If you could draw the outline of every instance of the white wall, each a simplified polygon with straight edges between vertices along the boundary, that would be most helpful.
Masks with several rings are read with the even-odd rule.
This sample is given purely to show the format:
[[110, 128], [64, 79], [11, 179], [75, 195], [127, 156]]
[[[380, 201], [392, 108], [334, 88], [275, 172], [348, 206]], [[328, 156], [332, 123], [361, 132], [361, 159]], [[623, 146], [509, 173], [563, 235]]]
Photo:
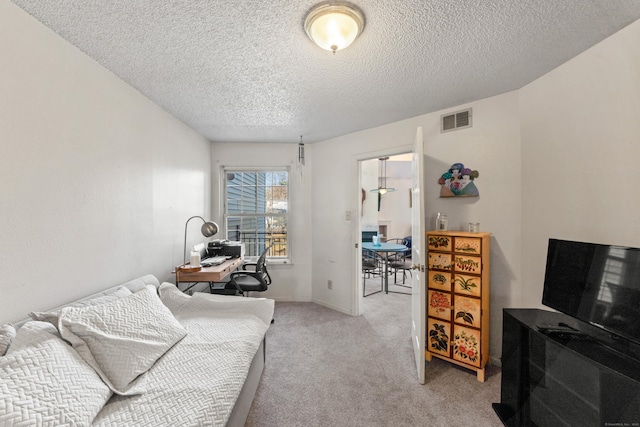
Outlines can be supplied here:
[[[49, 308], [150, 272], [162, 280], [172, 280], [172, 267], [182, 262], [184, 223], [191, 214], [208, 216], [210, 209], [210, 143], [202, 138], [10, 2], [0, 0], [0, 173], [0, 324], [25, 318], [29, 311]], [[193, 220], [190, 225], [197, 233], [199, 228]]]
[[375, 159], [362, 161], [361, 168], [361, 187], [364, 191], [364, 201], [361, 202], [361, 226], [362, 230], [371, 231], [378, 231], [378, 221], [377, 198], [377, 194], [370, 191], [371, 190], [378, 187], [378, 164], [379, 160]]
[[[511, 92], [506, 94], [451, 109], [455, 111], [469, 106], [473, 108], [473, 127], [441, 134], [432, 128], [439, 123], [440, 114], [431, 115], [431, 137], [425, 131], [425, 152], [428, 158], [426, 166], [426, 189], [427, 223], [434, 229], [436, 212], [447, 213], [450, 230], [466, 230], [468, 222], [479, 222], [481, 231], [491, 232], [491, 308], [490, 355], [495, 360], [501, 356], [502, 325], [502, 308], [518, 306], [521, 293], [521, 205], [524, 196], [521, 192], [521, 162], [520, 125], [518, 113], [518, 92]], [[474, 181], [479, 191], [480, 197], [440, 198], [440, 187], [436, 181], [457, 161], [480, 173]]]
[[[480, 222], [481, 230], [492, 232], [491, 352], [494, 358], [500, 355], [502, 307], [540, 306], [547, 238], [554, 237], [640, 246], [638, 200], [633, 179], [640, 152], [640, 22], [636, 22], [521, 90], [307, 146], [307, 164], [299, 181], [292, 176], [292, 221], [294, 265], [272, 268], [275, 284], [267, 295], [276, 299], [311, 300], [350, 314], [355, 311], [357, 276], [354, 243], [360, 240], [355, 220], [347, 220], [347, 212], [355, 215], [360, 202], [357, 171], [358, 160], [406, 152], [412, 146], [417, 125], [424, 129], [427, 223], [433, 228], [435, 212], [447, 212], [451, 229], [463, 229], [468, 221]], [[0, 0], [0, 201], [0, 322], [22, 318], [30, 310], [47, 308], [149, 272], [164, 280], [171, 279], [170, 270], [182, 260], [184, 221], [196, 213], [221, 222], [219, 195], [218, 169], [221, 164], [237, 166], [294, 165], [298, 159], [296, 144], [251, 145], [210, 144], [8, 1]], [[456, 161], [479, 171], [479, 198], [439, 198], [438, 176]], [[473, 128], [439, 134], [440, 114], [473, 106]], [[191, 222], [189, 245], [198, 240], [198, 224]], [[326, 288], [330, 278], [334, 289]]]
[[313, 164], [313, 147], [308, 145], [305, 148], [305, 166], [298, 166], [298, 145], [289, 143], [273, 144], [212, 143], [212, 169], [212, 210], [214, 218], [223, 226], [223, 187], [224, 183], [221, 179], [221, 168], [225, 166], [240, 167], [290, 167], [290, 192], [289, 196], [290, 210], [288, 229], [290, 234], [292, 265], [281, 265], [270, 263], [268, 269], [273, 281], [268, 290], [260, 295], [278, 300], [299, 301], [311, 301], [311, 200], [310, 193]]
[[[334, 191], [331, 205], [324, 204], [320, 188], [313, 190], [314, 221], [322, 219], [326, 228], [337, 230], [335, 236], [313, 231], [313, 300], [346, 312], [354, 312], [357, 295], [353, 290], [355, 281], [354, 243], [358, 237], [351, 222], [345, 220], [343, 211], [356, 211], [356, 191], [341, 183], [355, 182], [357, 159], [399, 152], [398, 144], [411, 144], [418, 124], [423, 127], [426, 158], [425, 191], [427, 222], [433, 228], [436, 211], [449, 215], [450, 229], [463, 229], [468, 221], [480, 222], [482, 231], [492, 231], [491, 270], [491, 354], [495, 360], [501, 353], [502, 307], [540, 307], [548, 237], [553, 237], [640, 247], [640, 198], [636, 197], [634, 177], [639, 157], [640, 113], [640, 20], [520, 90], [469, 104], [329, 140], [315, 145], [315, 184], [322, 178]], [[476, 182], [480, 192], [480, 198], [439, 198], [438, 178], [453, 162], [461, 162], [481, 173]], [[473, 128], [441, 134], [438, 127], [440, 114], [473, 106]], [[327, 277], [334, 278], [334, 290], [326, 289]], [[341, 158], [334, 157], [337, 151], [343, 153]]]
[[365, 199], [361, 207], [361, 229], [368, 231], [377, 231], [380, 224], [388, 225], [386, 238], [400, 238], [411, 234], [411, 210], [409, 206], [409, 190], [411, 186], [411, 162], [387, 160], [387, 187], [397, 188], [397, 192], [389, 192], [383, 195], [380, 206], [380, 211], [378, 211], [378, 194], [370, 191], [378, 187], [379, 161], [376, 157], [375, 159], [366, 160], [361, 163], [361, 186], [365, 193]]
[[[357, 295], [354, 290], [357, 279], [355, 243], [359, 238], [354, 221], [346, 221], [345, 211], [357, 212], [357, 160], [381, 155], [406, 152], [413, 144], [417, 126], [423, 126], [425, 152], [426, 210], [427, 222], [432, 228], [434, 215], [439, 211], [448, 213], [451, 229], [462, 230], [469, 221], [480, 222], [482, 230], [492, 232], [492, 301], [491, 320], [492, 330], [491, 347], [494, 358], [500, 355], [501, 307], [512, 306], [519, 299], [521, 183], [520, 178], [520, 143], [517, 93], [513, 92], [472, 103], [474, 118], [473, 128], [441, 134], [439, 130], [440, 112], [426, 115], [314, 144], [314, 176], [312, 188], [313, 210], [313, 301], [349, 313], [354, 313]], [[460, 162], [479, 171], [480, 175], [476, 182], [480, 193], [480, 198], [439, 198], [440, 188], [437, 182], [439, 176], [455, 162]], [[326, 285], [328, 278], [334, 281], [333, 289], [329, 290]], [[330, 203], [326, 202], [327, 196], [325, 188], [331, 189]], [[327, 228], [335, 232], [326, 233]]]
[[521, 306], [538, 307], [541, 301], [548, 238], [555, 238], [640, 247], [640, 202], [636, 182], [640, 151], [640, 20], [624, 29], [522, 89], [519, 94], [522, 135], [523, 226], [522, 233], [523, 275]]
[[382, 197], [381, 207], [378, 218], [381, 221], [388, 223], [387, 238], [401, 238], [411, 235], [411, 208], [409, 204], [410, 197], [409, 196], [412, 183], [412, 162], [404, 161], [395, 161], [389, 160], [387, 163], [387, 186], [396, 189], [396, 191], [387, 193]]
[[[314, 167], [311, 191], [312, 205], [312, 281], [313, 301], [346, 313], [355, 313], [357, 272], [355, 263], [357, 251], [353, 245], [361, 239], [355, 220], [361, 198], [361, 186], [358, 186], [358, 161], [374, 158], [387, 154], [403, 153], [411, 149], [416, 131], [416, 121], [405, 121], [313, 144]], [[328, 279], [333, 281], [333, 289], [329, 290], [327, 284]], [[352, 220], [346, 220], [348, 211], [351, 215]]]

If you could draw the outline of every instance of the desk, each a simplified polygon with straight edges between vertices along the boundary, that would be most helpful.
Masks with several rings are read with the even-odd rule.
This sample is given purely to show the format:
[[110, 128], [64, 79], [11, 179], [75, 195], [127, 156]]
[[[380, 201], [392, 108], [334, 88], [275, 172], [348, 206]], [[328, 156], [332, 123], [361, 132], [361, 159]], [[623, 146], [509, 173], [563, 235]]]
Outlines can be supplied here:
[[[233, 271], [242, 265], [244, 258], [240, 257], [230, 259], [216, 266], [202, 267], [200, 271], [191, 272], [186, 270], [182, 270], [183, 265], [176, 267], [174, 272], [176, 275], [176, 286], [181, 282], [193, 282], [194, 284], [198, 282], [210, 282], [210, 286], [212, 282], [220, 282]], [[193, 285], [183, 291], [185, 292], [193, 287]]]
[[384, 283], [385, 293], [389, 293], [388, 288], [388, 253], [393, 252], [403, 252], [409, 249], [407, 246], [401, 244], [387, 243], [380, 243], [377, 247], [371, 242], [362, 242], [362, 248], [385, 254], [384, 258], [385, 262], [384, 275]]

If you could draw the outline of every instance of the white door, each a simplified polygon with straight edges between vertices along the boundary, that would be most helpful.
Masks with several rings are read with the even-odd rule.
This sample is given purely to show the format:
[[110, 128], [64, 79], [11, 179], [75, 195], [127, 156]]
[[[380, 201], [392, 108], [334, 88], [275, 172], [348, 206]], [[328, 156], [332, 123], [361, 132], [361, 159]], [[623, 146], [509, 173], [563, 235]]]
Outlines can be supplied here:
[[414, 155], [412, 167], [412, 260], [413, 267], [412, 276], [412, 338], [418, 377], [420, 383], [425, 384], [426, 301], [425, 248], [425, 232], [424, 183], [424, 156], [422, 127], [418, 127], [414, 147]]

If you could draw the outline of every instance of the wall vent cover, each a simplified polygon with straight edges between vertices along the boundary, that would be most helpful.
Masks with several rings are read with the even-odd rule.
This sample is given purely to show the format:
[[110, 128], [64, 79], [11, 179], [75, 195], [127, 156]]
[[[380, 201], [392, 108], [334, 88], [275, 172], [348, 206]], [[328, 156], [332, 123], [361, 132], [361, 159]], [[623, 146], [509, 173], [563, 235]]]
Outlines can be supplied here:
[[441, 116], [441, 133], [459, 129], [471, 127], [472, 125], [472, 109], [470, 108], [468, 109], [444, 115]]

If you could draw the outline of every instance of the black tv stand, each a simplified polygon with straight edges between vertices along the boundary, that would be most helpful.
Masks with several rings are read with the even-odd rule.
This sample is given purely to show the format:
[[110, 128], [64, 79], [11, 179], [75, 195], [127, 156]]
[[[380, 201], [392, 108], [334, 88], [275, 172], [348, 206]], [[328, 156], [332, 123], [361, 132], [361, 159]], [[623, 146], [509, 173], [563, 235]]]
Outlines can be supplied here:
[[492, 405], [505, 426], [598, 426], [613, 425], [640, 426], [640, 359], [632, 342], [613, 342], [601, 339], [593, 327], [581, 324], [564, 314], [534, 309], [504, 309], [503, 314], [503, 331], [501, 401]]
[[537, 330], [541, 333], [548, 336], [558, 340], [588, 340], [592, 338], [590, 336], [578, 330], [573, 328], [566, 324], [562, 322], [558, 324], [543, 324], [537, 326]]

